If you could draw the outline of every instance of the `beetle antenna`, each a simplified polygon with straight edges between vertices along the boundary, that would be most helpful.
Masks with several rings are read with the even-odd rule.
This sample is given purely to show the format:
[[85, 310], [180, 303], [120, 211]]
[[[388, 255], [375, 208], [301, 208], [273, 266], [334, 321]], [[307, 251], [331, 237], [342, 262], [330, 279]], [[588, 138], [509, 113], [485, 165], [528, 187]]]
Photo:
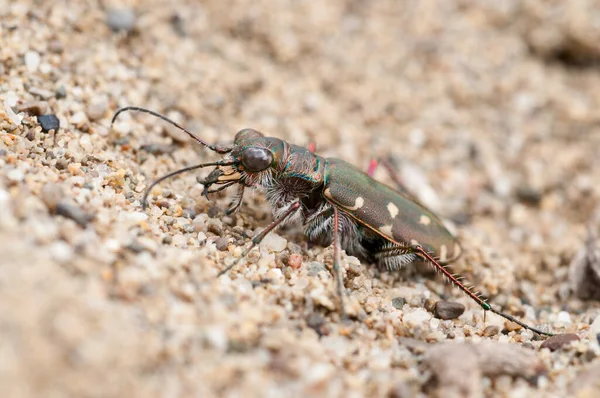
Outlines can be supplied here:
[[142, 205], [145, 210], [148, 205], [147, 199], [151, 191], [155, 186], [163, 181], [172, 177], [186, 172], [205, 167], [214, 166], [225, 166], [234, 164], [230, 161], [226, 162], [221, 161], [215, 162], [200, 164], [195, 165], [183, 168], [169, 173], [163, 176], [152, 182], [145, 192], [142, 201]]
[[519, 325], [524, 328], [532, 331], [540, 335], [553, 336], [553, 333], [544, 332], [528, 325], [512, 316], [494, 308], [484, 299], [481, 296], [479, 292], [475, 292], [470, 288], [459, 280], [456, 276], [447, 270], [445, 266], [443, 266], [430, 254], [420, 245], [413, 246], [413, 248], [416, 252], [432, 264], [435, 268], [441, 272], [456, 286], [482, 307], [484, 311], [490, 311], [506, 319]]
[[114, 115], [111, 121], [111, 128], [119, 115], [124, 112], [129, 111], [137, 111], [150, 114], [174, 126], [184, 132], [189, 136], [202, 145], [215, 152], [222, 154], [229, 153], [233, 148], [219, 145], [213, 145], [206, 142], [193, 133], [188, 130], [179, 124], [170, 119], [165, 116], [153, 111], [144, 108], [132, 106], [128, 106], [119, 109]]

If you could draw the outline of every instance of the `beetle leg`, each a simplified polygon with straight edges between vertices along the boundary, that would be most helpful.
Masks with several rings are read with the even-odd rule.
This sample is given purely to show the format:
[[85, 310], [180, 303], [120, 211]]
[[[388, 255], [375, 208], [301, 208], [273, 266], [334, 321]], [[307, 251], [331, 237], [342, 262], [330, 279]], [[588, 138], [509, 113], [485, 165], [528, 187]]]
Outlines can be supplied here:
[[334, 238], [334, 249], [333, 270], [335, 274], [337, 282], [337, 287], [339, 298], [340, 298], [341, 314], [344, 319], [346, 315], [344, 304], [344, 292], [343, 277], [341, 267], [340, 249], [339, 224], [339, 211], [337, 207], [333, 206], [334, 214], [333, 232]]
[[494, 308], [484, 299], [483, 299], [479, 293], [474, 291], [471, 287], [466, 285], [460, 281], [460, 277], [450, 272], [445, 266], [441, 264], [426, 250], [420, 245], [411, 245], [411, 247], [415, 252], [418, 255], [430, 263], [446, 277], [452, 282], [452, 284], [461, 290], [482, 307], [483, 311], [490, 311], [500, 316], [540, 335], [552, 336], [552, 333], [545, 332], [530, 326], [512, 316]]
[[272, 231], [297, 211], [300, 207], [300, 202], [294, 202], [286, 212], [279, 218], [274, 221], [267, 227], [262, 231], [255, 236], [253, 238], [249, 247], [243, 251], [240, 257], [236, 259], [233, 263], [221, 271], [217, 276], [218, 277], [226, 273], [234, 267], [239, 262], [245, 258], [248, 253], [264, 239], [266, 235]]

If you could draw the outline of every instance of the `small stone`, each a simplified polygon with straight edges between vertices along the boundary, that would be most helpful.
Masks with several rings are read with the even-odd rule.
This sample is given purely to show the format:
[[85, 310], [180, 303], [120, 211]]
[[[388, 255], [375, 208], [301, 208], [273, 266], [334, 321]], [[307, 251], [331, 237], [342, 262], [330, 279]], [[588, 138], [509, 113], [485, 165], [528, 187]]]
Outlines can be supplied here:
[[307, 272], [309, 276], [316, 276], [322, 271], [327, 271], [327, 270], [324, 264], [317, 262], [314, 261], [310, 263], [309, 264], [307, 268]]
[[569, 313], [565, 311], [560, 311], [557, 315], [556, 321], [568, 324], [572, 323], [572, 321]]
[[64, 46], [62, 42], [61, 41], [57, 39], [52, 39], [48, 44], [48, 50], [53, 53], [57, 54], [61, 54], [64, 50]]
[[56, 213], [62, 216], [70, 219], [74, 221], [82, 227], [86, 227], [89, 222], [94, 218], [94, 216], [86, 213], [81, 209], [75, 205], [67, 201], [62, 200], [58, 203], [56, 207]]
[[428, 311], [432, 313], [433, 313], [435, 309], [436, 301], [432, 299], [426, 299], [424, 303], [424, 308]]
[[228, 240], [227, 238], [223, 237], [221, 237], [215, 241], [215, 245], [218, 251], [225, 251], [227, 250], [229, 245]]
[[216, 219], [209, 219], [207, 223], [207, 231], [212, 233], [218, 236], [220, 236], [223, 234], [223, 230], [222, 223], [220, 220]]
[[418, 308], [413, 311], [404, 314], [403, 319], [403, 323], [411, 327], [422, 326], [431, 319], [431, 314], [426, 311], [426, 309]]
[[57, 99], [61, 99], [66, 98], [67, 94], [66, 87], [63, 85], [62, 85], [58, 87], [55, 92], [55, 96]]
[[53, 183], [48, 183], [43, 186], [41, 193], [41, 198], [44, 203], [50, 211], [54, 212], [58, 204], [64, 196], [64, 194], [61, 186], [57, 184]]
[[130, 8], [113, 8], [108, 10], [106, 19], [106, 23], [109, 28], [116, 32], [119, 31], [123, 31], [127, 33], [131, 33], [134, 30], [136, 22], [136, 16], [134, 10]]
[[522, 329], [522, 326], [514, 322], [506, 320], [504, 323], [504, 329], [508, 332], [510, 332]]
[[41, 126], [43, 132], [47, 133], [51, 130], [57, 131], [60, 127], [60, 122], [56, 115], [52, 114], [47, 114], [49, 115], [43, 115], [37, 116], [37, 119]]
[[312, 312], [306, 320], [307, 326], [314, 330], [319, 336], [327, 335], [327, 331], [325, 328], [325, 318], [320, 314], [316, 312]]
[[580, 341], [580, 338], [575, 334], [569, 333], [567, 334], [560, 334], [552, 336], [547, 339], [541, 344], [540, 348], [547, 348], [551, 351], [555, 351], [564, 346], [569, 344], [574, 341]]
[[33, 86], [32, 86], [28, 88], [28, 92], [44, 100], [48, 100], [54, 96], [54, 94], [52, 91], [45, 89]]
[[18, 108], [18, 112], [24, 112], [30, 115], [39, 116], [47, 112], [49, 108], [49, 104], [45, 101], [31, 101], [20, 105]]
[[284, 250], [287, 246], [287, 240], [272, 232], [265, 236], [265, 238], [261, 241], [260, 246], [261, 250], [265, 250], [275, 252], [280, 252]]
[[392, 306], [397, 309], [401, 310], [405, 304], [406, 303], [406, 299], [402, 297], [396, 297], [392, 299]]
[[288, 259], [288, 266], [289, 266], [293, 269], [299, 269], [302, 265], [303, 258], [302, 255], [298, 254], [291, 254]]
[[212, 206], [208, 209], [207, 214], [209, 218], [214, 218], [218, 217], [219, 213], [220, 210], [218, 206]]
[[89, 119], [93, 121], [100, 119], [105, 115], [108, 108], [108, 100], [104, 97], [94, 97], [91, 101], [87, 108], [87, 115]]
[[487, 337], [491, 337], [496, 335], [499, 333], [500, 329], [498, 326], [494, 325], [488, 325], [483, 331], [483, 336]]
[[29, 72], [35, 72], [37, 71], [41, 61], [41, 57], [40, 57], [39, 53], [38, 53], [34, 51], [27, 51], [24, 56], [24, 61], [27, 68]]
[[438, 301], [435, 305], [433, 314], [434, 313], [435, 317], [441, 319], [446, 320], [455, 319], [462, 315], [465, 310], [465, 306], [461, 304], [456, 302]]

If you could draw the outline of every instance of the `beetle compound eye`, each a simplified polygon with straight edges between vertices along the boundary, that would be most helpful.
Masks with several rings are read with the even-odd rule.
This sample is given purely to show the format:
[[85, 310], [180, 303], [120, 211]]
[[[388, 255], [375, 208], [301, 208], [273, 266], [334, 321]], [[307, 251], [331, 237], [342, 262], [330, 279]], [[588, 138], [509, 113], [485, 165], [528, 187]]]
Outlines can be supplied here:
[[273, 158], [272, 154], [268, 149], [264, 148], [254, 147], [250, 147], [242, 152], [242, 164], [247, 171], [254, 172], [258, 172], [264, 170], [270, 166], [272, 162]]

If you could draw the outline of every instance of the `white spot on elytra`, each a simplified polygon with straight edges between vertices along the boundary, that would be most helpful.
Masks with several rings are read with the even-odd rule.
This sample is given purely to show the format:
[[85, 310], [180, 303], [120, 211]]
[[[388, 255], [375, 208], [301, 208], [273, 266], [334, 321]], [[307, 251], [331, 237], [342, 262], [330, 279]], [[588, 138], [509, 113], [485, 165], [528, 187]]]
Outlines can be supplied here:
[[447, 259], [447, 249], [446, 245], [441, 245], [440, 250], [439, 260], [443, 262], [445, 262]]
[[397, 206], [390, 202], [389, 204], [388, 202], [387, 208], [390, 214], [392, 219], [394, 219], [397, 215], [399, 212], [399, 208], [398, 210]]
[[417, 240], [413, 239], [411, 239], [410, 242], [412, 246], [419, 246], [419, 242]]
[[326, 188], [324, 191], [324, 195], [328, 198], [332, 199], [332, 197], [331, 193], [330, 188]]
[[420, 218], [419, 223], [426, 226], [430, 224], [431, 223], [431, 219], [427, 216], [423, 214], [422, 214]]
[[345, 207], [349, 210], [356, 210], [360, 208], [364, 205], [364, 199], [361, 197], [357, 197], [355, 201], [355, 202], [354, 206], [350, 207]]
[[379, 227], [379, 231], [383, 233], [385, 235], [389, 237], [392, 237], [392, 225], [386, 225]]

